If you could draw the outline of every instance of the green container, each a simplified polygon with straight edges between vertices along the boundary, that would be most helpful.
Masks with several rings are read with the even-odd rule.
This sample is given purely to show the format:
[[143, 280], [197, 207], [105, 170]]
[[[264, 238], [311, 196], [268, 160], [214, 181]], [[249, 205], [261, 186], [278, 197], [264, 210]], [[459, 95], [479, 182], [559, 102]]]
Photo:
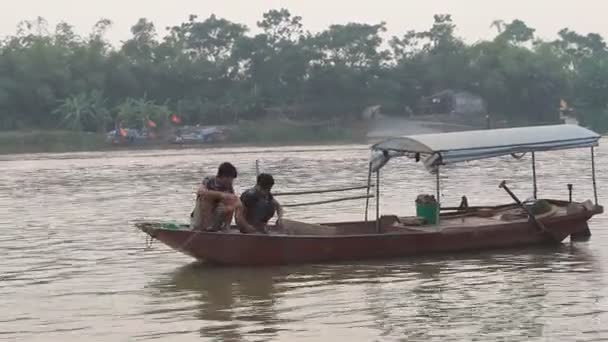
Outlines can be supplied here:
[[421, 204], [416, 203], [416, 215], [425, 219], [428, 224], [437, 224], [439, 208], [438, 203]]
[[178, 230], [180, 228], [180, 224], [179, 223], [171, 222], [167, 222], [162, 225], [164, 229], [171, 230]]

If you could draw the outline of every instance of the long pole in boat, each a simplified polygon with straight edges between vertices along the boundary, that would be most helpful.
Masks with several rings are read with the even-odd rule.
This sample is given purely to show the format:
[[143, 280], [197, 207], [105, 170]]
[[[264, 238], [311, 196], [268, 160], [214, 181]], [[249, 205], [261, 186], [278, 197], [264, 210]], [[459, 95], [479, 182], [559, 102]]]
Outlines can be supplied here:
[[553, 235], [549, 232], [543, 224], [538, 220], [536, 218], [529, 208], [525, 206], [509, 188], [506, 184], [506, 181], [503, 180], [498, 187], [504, 189], [520, 208], [524, 210], [528, 215], [530, 220], [538, 230], [542, 232], [551, 239], [554, 239]]
[[365, 221], [368, 222], [368, 215], [369, 203], [369, 199], [371, 184], [372, 168], [372, 164], [370, 161], [368, 171], [367, 190], [367, 194], [365, 210]]
[[377, 233], [380, 233], [380, 172], [379, 168], [376, 172], [376, 227]]
[[[313, 194], [327, 193], [336, 192], [342, 192], [354, 190], [359, 190], [369, 188], [365, 185], [361, 186], [356, 186], [345, 188], [322, 189], [320, 190], [301, 191], [291, 192], [281, 192], [273, 193], [273, 197], [286, 196], [300, 195]], [[374, 185], [373, 185], [368, 186], [373, 189]]]
[[535, 154], [536, 153], [532, 152], [532, 163], [533, 181], [533, 197], [536, 201], [537, 197], [537, 193], [538, 191], [537, 186], [537, 182], [535, 162]]
[[437, 210], [436, 214], [437, 216], [436, 220], [436, 224], [439, 225], [439, 220], [441, 207], [440, 200], [440, 169], [439, 165], [437, 165], [436, 172], [436, 190]]
[[598, 199], [596, 181], [595, 163], [594, 148], [592, 145], [591, 149], [591, 153], [592, 173], [592, 179], [594, 195], [595, 204], [597, 207], [598, 203]]
[[[354, 196], [352, 197], [348, 197], [333, 199], [320, 201], [291, 204], [283, 204], [282, 206], [286, 208], [289, 207], [295, 207], [308, 206], [325, 204], [338, 202], [345, 201], [356, 200], [366, 198], [369, 196]], [[369, 197], [374, 197], [373, 195]]]
[[259, 160], [256, 159], [255, 164], [256, 171], [256, 175], [259, 175], [260, 173]]

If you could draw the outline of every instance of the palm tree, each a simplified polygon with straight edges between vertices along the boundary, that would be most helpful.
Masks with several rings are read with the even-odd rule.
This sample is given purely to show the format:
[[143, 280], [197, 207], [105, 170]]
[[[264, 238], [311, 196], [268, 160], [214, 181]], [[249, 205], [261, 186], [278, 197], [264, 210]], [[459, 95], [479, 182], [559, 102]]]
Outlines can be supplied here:
[[62, 101], [60, 105], [53, 113], [61, 118], [61, 125], [72, 130], [79, 130], [103, 132], [110, 120], [110, 116], [106, 106], [106, 101], [101, 92], [97, 91], [89, 93], [81, 93], [77, 95], [68, 97]]
[[109, 110], [107, 108], [107, 101], [102, 92], [95, 90], [90, 93], [88, 97], [89, 107], [89, 112], [90, 114], [88, 118], [90, 121], [91, 128], [93, 128], [98, 132], [103, 133], [111, 121]]
[[82, 93], [75, 96], [69, 97], [61, 101], [61, 105], [52, 112], [61, 118], [61, 125], [69, 129], [79, 131], [83, 129], [83, 117], [87, 115], [86, 112], [88, 108], [87, 98], [86, 94]]

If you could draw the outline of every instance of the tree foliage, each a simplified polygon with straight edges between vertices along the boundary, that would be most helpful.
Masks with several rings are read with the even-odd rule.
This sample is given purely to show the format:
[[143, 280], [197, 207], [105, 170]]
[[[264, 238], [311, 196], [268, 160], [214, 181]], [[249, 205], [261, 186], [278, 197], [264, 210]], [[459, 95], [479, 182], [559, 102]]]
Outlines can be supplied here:
[[39, 128], [56, 128], [58, 123], [73, 130], [100, 131], [113, 127], [120, 119], [126, 124], [140, 126], [151, 120], [163, 126], [171, 113], [179, 113], [186, 123], [217, 124], [256, 119], [275, 113], [300, 119], [317, 118], [347, 120], [371, 105], [380, 105], [392, 114], [415, 113], [421, 98], [446, 89], [476, 93], [485, 99], [490, 113], [515, 123], [525, 124], [556, 121], [561, 98], [574, 106], [585, 123], [608, 130], [608, 47], [599, 34], [582, 35], [567, 28], [562, 29], [555, 41], [540, 41], [535, 35], [535, 30], [521, 20], [492, 22], [497, 32], [495, 39], [468, 44], [458, 37], [456, 25], [449, 14], [435, 14], [433, 24], [426, 31], [411, 31], [387, 41], [385, 24], [348, 23], [332, 25], [325, 30], [314, 34], [305, 30], [303, 19], [283, 8], [265, 12], [258, 22], [255, 35], [245, 26], [214, 15], [202, 19], [192, 14], [185, 22], [160, 32], [151, 20], [140, 18], [131, 29], [131, 37], [119, 46], [112, 46], [104, 37], [112, 22], [103, 18], [85, 35], [76, 34], [71, 24], [61, 23], [52, 29], [43, 18], [21, 22], [13, 35], [0, 40], [0, 129]]
[[61, 101], [60, 105], [53, 112], [57, 117], [64, 127], [74, 130], [97, 131], [103, 133], [108, 124], [112, 121], [106, 105], [106, 100], [100, 92], [94, 90], [90, 93], [81, 93], [77, 95], [69, 97]]

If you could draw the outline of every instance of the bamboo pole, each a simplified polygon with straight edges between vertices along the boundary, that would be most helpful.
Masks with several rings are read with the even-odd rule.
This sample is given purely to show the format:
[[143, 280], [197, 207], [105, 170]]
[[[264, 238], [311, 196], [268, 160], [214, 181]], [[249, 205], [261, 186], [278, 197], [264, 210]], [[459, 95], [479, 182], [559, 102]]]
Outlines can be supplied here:
[[596, 181], [596, 176], [595, 161], [595, 157], [594, 148], [592, 145], [591, 149], [591, 153], [592, 173], [592, 178], [594, 197], [596, 207], [598, 204], [597, 186]]
[[[331, 189], [319, 190], [315, 190], [296, 192], [273, 193], [273, 196], [289, 196], [296, 195], [317, 194], [324, 193], [337, 192], [341, 192], [355, 190], [366, 189], [369, 187], [367, 186], [359, 186], [355, 187], [343, 188]], [[375, 185], [371, 185], [372, 188]]]
[[380, 223], [380, 170], [377, 170], [376, 173], [376, 229], [377, 233], [380, 233], [380, 228], [381, 230]]
[[370, 191], [372, 185], [371, 184], [372, 168], [372, 164], [370, 161], [369, 166], [368, 172], [367, 189], [367, 194], [368, 198], [366, 199], [365, 212], [365, 222], [368, 222], [369, 201]]
[[470, 206], [466, 208], [458, 207], [441, 207], [440, 210], [443, 211], [473, 211], [481, 209], [495, 209], [499, 208], [513, 206], [510, 204], [505, 204], [507, 205], [487, 206]]
[[440, 196], [441, 192], [440, 191], [440, 167], [441, 166], [437, 165], [436, 176], [436, 189], [437, 201], [438, 209], [436, 215], [436, 225], [439, 226], [440, 222], [439, 223], [440, 217], [441, 205]]
[[535, 154], [536, 153], [532, 152], [532, 162], [533, 182], [533, 197], [536, 201], [538, 192], [537, 183], [536, 164]]
[[286, 207], [296, 207], [314, 205], [318, 205], [331, 203], [343, 201], [355, 200], [362, 199], [371, 198], [375, 197], [372, 195], [368, 195], [370, 196], [359, 196], [342, 198], [327, 200], [314, 202], [310, 202], [291, 204], [284, 204], [281, 206]]

